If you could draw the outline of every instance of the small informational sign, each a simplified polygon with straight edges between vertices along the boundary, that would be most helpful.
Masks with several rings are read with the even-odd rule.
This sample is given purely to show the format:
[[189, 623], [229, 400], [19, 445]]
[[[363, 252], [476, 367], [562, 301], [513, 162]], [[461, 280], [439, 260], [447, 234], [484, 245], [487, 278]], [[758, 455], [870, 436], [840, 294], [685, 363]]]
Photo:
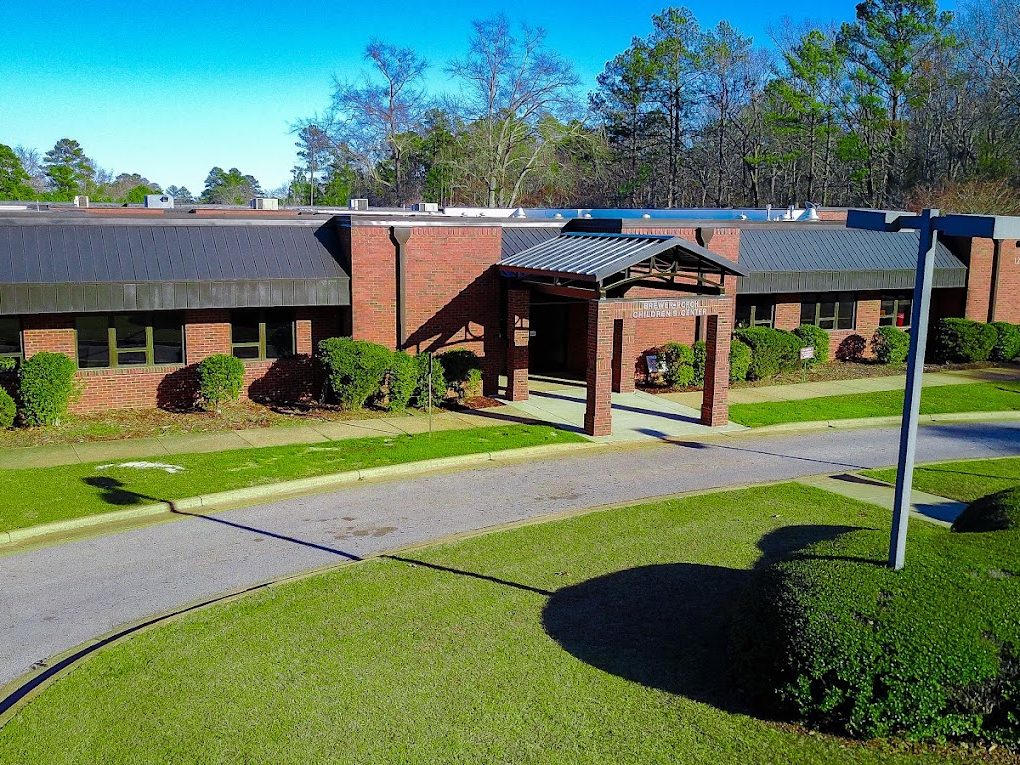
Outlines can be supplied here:
[[815, 347], [805, 347], [800, 350], [800, 358], [805, 361], [811, 359], [815, 358]]
[[660, 360], [657, 355], [648, 355], [646, 358], [647, 367], [650, 374], [661, 374], [666, 372], [666, 366], [665, 362]]

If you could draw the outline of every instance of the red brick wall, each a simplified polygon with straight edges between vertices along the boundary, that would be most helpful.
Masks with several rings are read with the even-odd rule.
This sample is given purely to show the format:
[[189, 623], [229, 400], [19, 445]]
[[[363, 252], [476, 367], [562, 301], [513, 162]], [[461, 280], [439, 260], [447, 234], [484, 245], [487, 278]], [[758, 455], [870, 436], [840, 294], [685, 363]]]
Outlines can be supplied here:
[[993, 317], [995, 321], [1004, 321], [1020, 324], [1020, 248], [1018, 240], [1004, 240], [1001, 245], [997, 283], [996, 303]]
[[390, 237], [389, 227], [379, 226], [354, 226], [350, 229], [352, 338], [380, 343], [392, 349], [396, 347], [396, 273], [395, 246]]
[[967, 296], [965, 317], [977, 321], [984, 322], [988, 321], [991, 289], [992, 267], [994, 244], [992, 240], [984, 239], [973, 239], [965, 242], [964, 251], [960, 254], [968, 265]]
[[[878, 293], [858, 293], [857, 298], [855, 328], [850, 330], [829, 330], [829, 360], [837, 359], [837, 350], [846, 339], [854, 335], [862, 336], [867, 344], [865, 356], [870, 356], [870, 340], [879, 323], [881, 297]], [[794, 294], [776, 295], [775, 328], [791, 331], [800, 326], [801, 308], [801, 295]]]

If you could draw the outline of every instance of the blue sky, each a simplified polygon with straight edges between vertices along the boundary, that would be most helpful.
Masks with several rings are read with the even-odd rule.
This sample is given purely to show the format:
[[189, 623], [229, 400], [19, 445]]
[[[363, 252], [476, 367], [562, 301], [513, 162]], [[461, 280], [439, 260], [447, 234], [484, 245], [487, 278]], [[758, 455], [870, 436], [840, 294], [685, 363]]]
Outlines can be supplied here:
[[[197, 194], [211, 166], [236, 167], [257, 177], [266, 189], [285, 183], [295, 162], [294, 138], [287, 132], [290, 122], [328, 106], [333, 75], [363, 69], [362, 50], [371, 37], [416, 49], [432, 63], [431, 81], [444, 87], [443, 63], [465, 52], [471, 20], [505, 11], [511, 18], [546, 27], [550, 45], [573, 62], [587, 91], [607, 60], [627, 47], [632, 37], [648, 34], [651, 16], [668, 2], [590, 0], [584, 3], [553, 3], [521, 0], [511, 5], [446, 0], [435, 3], [378, 2], [317, 3], [237, 2], [73, 2], [25, 3], [0, 1], [0, 29], [4, 30], [3, 72], [0, 76], [0, 143], [48, 149], [61, 137], [76, 138], [97, 163], [116, 172], [138, 172], [163, 185], [184, 185]], [[713, 26], [723, 17], [761, 44], [769, 44], [766, 29], [788, 16], [794, 20], [852, 20], [854, 0], [766, 5], [745, 0], [724, 3], [699, 0], [687, 3], [703, 26]]]

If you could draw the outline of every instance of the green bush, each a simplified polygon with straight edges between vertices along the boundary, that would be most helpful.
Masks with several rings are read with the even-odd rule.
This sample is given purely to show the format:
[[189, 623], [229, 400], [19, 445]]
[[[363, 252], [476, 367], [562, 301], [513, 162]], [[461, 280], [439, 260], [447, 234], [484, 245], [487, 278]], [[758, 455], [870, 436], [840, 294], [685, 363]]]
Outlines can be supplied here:
[[948, 318], [939, 321], [936, 326], [932, 345], [934, 359], [941, 363], [967, 363], [984, 361], [988, 359], [998, 339], [998, 333], [994, 326], [966, 319]]
[[429, 376], [429, 357], [433, 358], [432, 387], [432, 406], [440, 406], [446, 401], [448, 393], [448, 385], [444, 373], [443, 367], [438, 358], [429, 353], [421, 353], [414, 357], [418, 367], [418, 380], [414, 397], [415, 405], [424, 409], [428, 404]]
[[392, 354], [389, 368], [386, 375], [388, 392], [386, 408], [392, 411], [404, 411], [419, 387], [420, 368], [416, 358], [402, 351], [397, 351]]
[[16, 371], [18, 366], [18, 359], [11, 357], [0, 357], [0, 373]]
[[349, 338], [340, 337], [324, 339], [318, 344], [319, 358], [326, 371], [329, 384], [340, 405], [347, 410], [361, 409], [369, 400], [379, 396], [392, 360], [392, 351], [381, 345], [367, 341], [356, 341]]
[[691, 347], [680, 343], [671, 342], [663, 345], [659, 358], [665, 363], [666, 367], [663, 377], [664, 384], [672, 388], [686, 387], [692, 385], [695, 379], [694, 360], [694, 352]]
[[693, 365], [694, 375], [693, 384], [697, 387], [703, 387], [705, 380], [705, 370], [707, 362], [707, 345], [704, 341], [698, 340], [692, 345], [693, 357]]
[[198, 375], [199, 395], [204, 408], [219, 411], [221, 404], [238, 400], [243, 387], [244, 365], [240, 359], [228, 354], [213, 354], [198, 363]]
[[1020, 488], [1011, 488], [978, 499], [971, 503], [956, 520], [951, 529], [955, 532], [984, 532], [1016, 529], [1020, 529]]
[[810, 364], [824, 364], [828, 362], [830, 345], [828, 332], [820, 327], [812, 325], [802, 325], [794, 330], [794, 334], [798, 336], [802, 342], [802, 347], [813, 347], [815, 350], [815, 357], [807, 362]]
[[736, 337], [751, 348], [752, 357], [748, 372], [748, 379], [757, 380], [770, 378], [782, 372], [795, 371], [800, 365], [800, 357], [801, 339], [793, 333], [767, 327], [748, 327], [737, 330]]
[[16, 404], [13, 398], [2, 388], [0, 388], [0, 429], [6, 429], [12, 427], [16, 418], [17, 410]]
[[751, 348], [745, 343], [735, 338], [731, 341], [730, 358], [730, 382], [746, 381], [752, 359], [752, 355]]
[[858, 334], [852, 334], [842, 340], [835, 353], [837, 360], [851, 362], [856, 362], [861, 360], [867, 347], [867, 342], [864, 337]]
[[437, 356], [437, 360], [441, 363], [446, 382], [456, 395], [458, 399], [462, 399], [481, 395], [481, 360], [475, 352], [465, 349], [455, 349]]
[[997, 340], [991, 351], [990, 358], [995, 361], [1010, 361], [1020, 357], [1020, 327], [1007, 322], [995, 322], [991, 324], [997, 331]]
[[900, 364], [906, 361], [909, 354], [910, 336], [907, 332], [891, 326], [881, 326], [876, 329], [871, 342], [873, 352], [878, 361], [883, 364]]
[[918, 523], [912, 530], [905, 568], [897, 572], [885, 566], [888, 532], [861, 529], [809, 547], [791, 559], [764, 568], [746, 591], [730, 643], [732, 675], [764, 713], [866, 738], [899, 734], [911, 739], [983, 738], [1014, 745], [1020, 743], [1020, 622], [1015, 615], [1020, 598], [1020, 577], [1014, 575], [1020, 532], [1008, 531], [986, 534], [953, 534], [939, 528]]
[[21, 365], [19, 373], [19, 396], [22, 406], [22, 414], [25, 424], [32, 426], [47, 425], [58, 423], [61, 417], [65, 415], [71, 403], [79, 392], [75, 377], [76, 368], [74, 361], [64, 354], [48, 352], [41, 352], [32, 356]]

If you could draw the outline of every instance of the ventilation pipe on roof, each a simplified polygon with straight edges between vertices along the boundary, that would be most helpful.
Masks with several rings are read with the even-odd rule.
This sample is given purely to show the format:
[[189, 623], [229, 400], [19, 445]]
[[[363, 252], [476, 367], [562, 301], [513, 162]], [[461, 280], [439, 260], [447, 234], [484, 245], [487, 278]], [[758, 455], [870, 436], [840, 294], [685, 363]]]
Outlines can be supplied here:
[[818, 207], [815, 203], [809, 202], [805, 202], [805, 213], [801, 216], [800, 220], [807, 222], [819, 222], [820, 218], [817, 211]]
[[412, 233], [412, 229], [408, 227], [402, 227], [392, 226], [390, 232], [396, 248], [396, 299], [397, 303], [396, 310], [396, 350], [404, 350], [406, 342], [406, 259], [405, 246]]

